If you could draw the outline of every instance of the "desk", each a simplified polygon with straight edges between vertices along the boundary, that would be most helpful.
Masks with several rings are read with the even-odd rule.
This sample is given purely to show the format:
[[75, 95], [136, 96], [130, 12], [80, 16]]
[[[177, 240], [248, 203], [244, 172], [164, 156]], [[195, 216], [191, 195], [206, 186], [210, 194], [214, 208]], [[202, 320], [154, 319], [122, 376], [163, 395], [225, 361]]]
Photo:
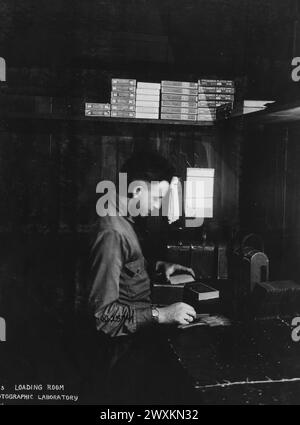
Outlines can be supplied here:
[[177, 330], [169, 338], [169, 343], [174, 354], [190, 378], [194, 391], [195, 403], [202, 404], [300, 404], [300, 343], [293, 343], [291, 336], [291, 328], [290, 323], [278, 318], [270, 320], [262, 320], [245, 323], [238, 323], [228, 327], [209, 328], [205, 327], [192, 328], [181, 331]]

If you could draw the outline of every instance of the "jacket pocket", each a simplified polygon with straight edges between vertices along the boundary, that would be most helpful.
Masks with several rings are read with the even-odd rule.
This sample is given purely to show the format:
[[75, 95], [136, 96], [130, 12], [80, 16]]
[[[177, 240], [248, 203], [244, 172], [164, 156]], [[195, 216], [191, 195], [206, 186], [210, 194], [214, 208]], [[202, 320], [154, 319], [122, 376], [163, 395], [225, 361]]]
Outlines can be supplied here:
[[126, 273], [131, 277], [133, 277], [140, 276], [144, 270], [145, 266], [145, 262], [143, 258], [138, 258], [140, 259], [126, 263], [124, 266]]
[[123, 277], [124, 287], [126, 291], [128, 297], [132, 300], [144, 300], [149, 298], [150, 294], [150, 281], [147, 272], [145, 268], [145, 259], [142, 257], [134, 261], [129, 262], [124, 265], [124, 272]]

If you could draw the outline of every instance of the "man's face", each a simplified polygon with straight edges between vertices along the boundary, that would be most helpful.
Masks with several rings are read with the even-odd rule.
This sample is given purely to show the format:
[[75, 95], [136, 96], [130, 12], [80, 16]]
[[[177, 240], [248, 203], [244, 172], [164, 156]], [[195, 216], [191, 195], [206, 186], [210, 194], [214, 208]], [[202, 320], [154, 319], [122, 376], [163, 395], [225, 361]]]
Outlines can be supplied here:
[[169, 183], [166, 181], [162, 181], [160, 182], [145, 183], [143, 182], [136, 182], [132, 189], [133, 197], [130, 201], [129, 208], [136, 208], [141, 216], [146, 216], [150, 214], [152, 210], [158, 209], [158, 211], [161, 207], [163, 199], [165, 198], [169, 190]]

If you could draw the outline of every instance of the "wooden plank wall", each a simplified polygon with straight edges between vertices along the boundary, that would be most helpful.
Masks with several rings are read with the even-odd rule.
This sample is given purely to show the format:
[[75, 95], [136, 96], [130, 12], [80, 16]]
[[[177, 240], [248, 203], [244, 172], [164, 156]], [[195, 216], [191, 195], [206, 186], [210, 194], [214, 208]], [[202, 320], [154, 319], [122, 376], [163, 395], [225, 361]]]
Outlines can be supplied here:
[[91, 126], [93, 131], [85, 134], [69, 128], [60, 128], [49, 134], [47, 130], [41, 132], [25, 124], [16, 131], [2, 133], [0, 149], [1, 166], [1, 186], [5, 202], [0, 205], [0, 224], [3, 230], [22, 228], [27, 225], [39, 229], [73, 230], [80, 226], [89, 225], [95, 213], [96, 196], [95, 191], [97, 182], [104, 179], [116, 182], [117, 173], [124, 162], [135, 151], [157, 151], [170, 160], [174, 165], [181, 177], [185, 179], [185, 170], [188, 166], [216, 168], [217, 177], [216, 182], [215, 217], [219, 219], [224, 218], [224, 208], [227, 208], [226, 219], [232, 221], [232, 212], [237, 204], [239, 147], [237, 139], [227, 139], [213, 128], [200, 129], [152, 126], [119, 124], [115, 128], [110, 124], [103, 130], [101, 125]]

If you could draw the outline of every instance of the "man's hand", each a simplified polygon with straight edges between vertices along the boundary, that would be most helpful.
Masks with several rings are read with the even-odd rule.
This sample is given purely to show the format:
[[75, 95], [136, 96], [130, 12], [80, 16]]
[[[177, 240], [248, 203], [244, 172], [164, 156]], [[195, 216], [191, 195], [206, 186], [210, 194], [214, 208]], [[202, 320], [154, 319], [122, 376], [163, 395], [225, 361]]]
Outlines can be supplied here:
[[193, 270], [193, 269], [177, 264], [174, 264], [166, 262], [161, 262], [161, 261], [156, 263], [156, 270], [158, 273], [162, 273], [169, 282], [171, 276], [176, 272], [180, 272], [190, 274], [195, 278], [195, 274]]
[[159, 314], [159, 323], [164, 324], [170, 324], [185, 325], [193, 322], [196, 317], [196, 313], [193, 307], [187, 304], [181, 302], [179, 303], [173, 304], [167, 307], [158, 308]]

